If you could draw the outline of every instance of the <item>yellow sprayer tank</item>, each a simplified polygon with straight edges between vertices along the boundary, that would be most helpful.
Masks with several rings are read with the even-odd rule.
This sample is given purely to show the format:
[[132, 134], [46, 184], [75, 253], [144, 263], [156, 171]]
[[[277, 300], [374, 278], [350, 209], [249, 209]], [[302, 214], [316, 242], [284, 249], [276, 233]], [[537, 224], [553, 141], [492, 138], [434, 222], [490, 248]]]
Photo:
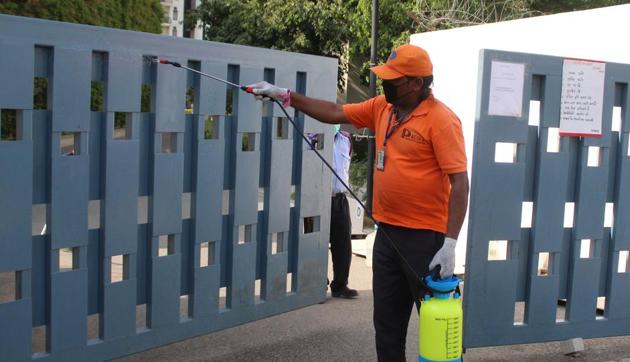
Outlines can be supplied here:
[[463, 314], [461, 301], [459, 293], [454, 291], [461, 280], [454, 276], [441, 280], [434, 280], [432, 276], [425, 278], [425, 283], [432, 292], [433, 296], [427, 294], [421, 304], [419, 320], [419, 362], [441, 362], [462, 361], [462, 340]]

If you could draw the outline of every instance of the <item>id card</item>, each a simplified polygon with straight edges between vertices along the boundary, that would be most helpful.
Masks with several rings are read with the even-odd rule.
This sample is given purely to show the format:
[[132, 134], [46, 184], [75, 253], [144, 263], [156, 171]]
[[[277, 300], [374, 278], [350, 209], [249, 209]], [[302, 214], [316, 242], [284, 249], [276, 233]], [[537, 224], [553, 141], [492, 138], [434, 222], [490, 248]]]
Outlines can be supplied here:
[[383, 149], [384, 150], [379, 150], [377, 153], [377, 159], [376, 166], [377, 170], [383, 171], [384, 170], [385, 154], [385, 150]]

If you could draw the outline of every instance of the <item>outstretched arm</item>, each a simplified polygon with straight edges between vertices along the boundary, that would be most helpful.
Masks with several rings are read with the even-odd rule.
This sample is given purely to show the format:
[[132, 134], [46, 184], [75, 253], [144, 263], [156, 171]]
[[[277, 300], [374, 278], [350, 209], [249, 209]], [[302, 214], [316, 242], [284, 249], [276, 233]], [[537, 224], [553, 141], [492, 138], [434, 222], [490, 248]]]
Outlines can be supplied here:
[[349, 123], [345, 118], [342, 105], [327, 101], [309, 97], [296, 93], [290, 92], [291, 100], [290, 105], [296, 109], [324, 123], [333, 124]]

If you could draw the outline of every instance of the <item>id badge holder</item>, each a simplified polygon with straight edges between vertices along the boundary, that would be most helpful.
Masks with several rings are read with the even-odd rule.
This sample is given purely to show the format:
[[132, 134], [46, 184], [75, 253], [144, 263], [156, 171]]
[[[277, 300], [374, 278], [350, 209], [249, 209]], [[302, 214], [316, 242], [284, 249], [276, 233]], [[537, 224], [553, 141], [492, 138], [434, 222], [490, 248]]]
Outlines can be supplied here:
[[377, 170], [382, 171], [384, 170], [385, 155], [385, 151], [384, 149], [377, 151], [377, 159], [376, 166]]

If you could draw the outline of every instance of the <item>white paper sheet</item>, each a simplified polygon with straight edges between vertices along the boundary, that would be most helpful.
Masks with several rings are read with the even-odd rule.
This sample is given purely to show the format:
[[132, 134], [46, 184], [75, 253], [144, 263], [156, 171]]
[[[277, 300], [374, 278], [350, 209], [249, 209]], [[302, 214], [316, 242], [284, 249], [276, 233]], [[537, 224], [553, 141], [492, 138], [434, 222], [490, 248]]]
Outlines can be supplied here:
[[523, 92], [525, 65], [522, 63], [512, 63], [508, 62], [492, 61], [489, 98], [488, 115], [515, 117], [522, 117]]
[[563, 65], [561, 100], [560, 136], [583, 136], [600, 137], [602, 132], [602, 105], [604, 92], [605, 70], [605, 63], [585, 60], [565, 59]]

